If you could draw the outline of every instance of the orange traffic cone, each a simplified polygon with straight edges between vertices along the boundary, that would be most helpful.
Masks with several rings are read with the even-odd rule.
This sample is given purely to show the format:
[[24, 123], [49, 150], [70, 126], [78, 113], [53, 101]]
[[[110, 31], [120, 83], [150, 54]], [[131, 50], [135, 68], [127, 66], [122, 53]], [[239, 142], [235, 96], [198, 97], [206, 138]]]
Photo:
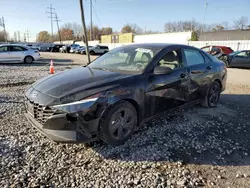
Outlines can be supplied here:
[[53, 63], [53, 61], [51, 59], [50, 66], [50, 74], [54, 74], [55, 73]]

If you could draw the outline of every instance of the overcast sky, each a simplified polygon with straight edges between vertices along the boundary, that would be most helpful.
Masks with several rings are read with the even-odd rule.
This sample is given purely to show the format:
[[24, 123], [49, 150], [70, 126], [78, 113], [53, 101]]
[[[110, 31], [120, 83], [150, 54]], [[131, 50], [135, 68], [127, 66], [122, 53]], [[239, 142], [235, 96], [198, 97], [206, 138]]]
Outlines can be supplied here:
[[[163, 31], [165, 22], [169, 21], [188, 20], [194, 19], [198, 21], [202, 22], [204, 15], [204, 0], [151, 0], [93, 0], [93, 24], [102, 27], [110, 26], [116, 31], [120, 31], [122, 26], [127, 23], [135, 23], [144, 29]], [[21, 32], [21, 38], [23, 38], [23, 34], [27, 28], [30, 32], [31, 38], [35, 39], [38, 32], [42, 30], [47, 30], [51, 33], [50, 20], [45, 12], [49, 10], [46, 8], [52, 4], [60, 20], [61, 20], [60, 25], [68, 22], [76, 22], [80, 23], [80, 15], [79, 0], [0, 0], [0, 15], [5, 18], [6, 29], [12, 37], [15, 30]], [[232, 0], [207, 0], [208, 5], [205, 22], [207, 24], [212, 24], [226, 21], [232, 25], [234, 20], [242, 16], [248, 17], [250, 25], [250, 0], [242, 0], [238, 1]], [[83, 0], [85, 9], [86, 23], [89, 24], [90, 20], [89, 0]], [[54, 32], [57, 31], [56, 24], [54, 21]]]

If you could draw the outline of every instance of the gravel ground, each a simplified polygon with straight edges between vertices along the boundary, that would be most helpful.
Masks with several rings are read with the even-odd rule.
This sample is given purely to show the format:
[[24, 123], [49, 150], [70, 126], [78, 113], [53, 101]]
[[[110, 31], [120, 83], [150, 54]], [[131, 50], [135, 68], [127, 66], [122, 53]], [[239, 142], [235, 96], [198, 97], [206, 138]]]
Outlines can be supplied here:
[[[250, 80], [249, 71], [234, 69], [230, 69], [227, 87], [221, 98], [221, 102], [217, 108], [211, 109], [205, 109], [199, 106], [179, 111], [173, 114], [149, 121], [125, 145], [117, 147], [108, 146], [99, 141], [88, 145], [80, 144], [56, 144], [43, 136], [26, 121], [24, 114], [23, 93], [27, 86], [35, 80], [48, 74], [48, 65], [36, 65], [32, 66], [16, 65], [8, 66], [0, 65], [0, 187], [158, 187], [228, 187], [250, 187], [250, 139], [249, 135], [250, 131]], [[69, 65], [54, 66], [57, 72], [67, 69]], [[249, 82], [239, 83], [237, 77], [245, 78]]]

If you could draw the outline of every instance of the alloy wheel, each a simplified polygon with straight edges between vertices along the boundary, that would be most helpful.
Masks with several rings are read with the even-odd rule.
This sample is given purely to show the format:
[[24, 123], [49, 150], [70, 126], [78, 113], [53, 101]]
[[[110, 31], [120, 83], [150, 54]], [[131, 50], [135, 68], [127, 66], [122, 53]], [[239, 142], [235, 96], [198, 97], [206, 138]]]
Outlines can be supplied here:
[[120, 109], [115, 113], [113, 115], [110, 122], [110, 132], [113, 138], [114, 138], [117, 140], [121, 140], [125, 138], [132, 132], [136, 121], [135, 117], [130, 109], [126, 108], [121, 108], [123, 109]]

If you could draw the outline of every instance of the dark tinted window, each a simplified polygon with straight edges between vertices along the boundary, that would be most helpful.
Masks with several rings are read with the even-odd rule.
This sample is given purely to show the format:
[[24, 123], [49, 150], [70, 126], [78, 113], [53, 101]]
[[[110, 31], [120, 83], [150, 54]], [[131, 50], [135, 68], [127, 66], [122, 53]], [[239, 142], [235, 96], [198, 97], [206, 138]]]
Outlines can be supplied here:
[[190, 66], [200, 64], [205, 63], [204, 58], [199, 51], [191, 49], [184, 49], [184, 53], [187, 61], [188, 66]]
[[11, 51], [25, 51], [26, 49], [20, 46], [12, 46]]
[[0, 48], [0, 52], [7, 52], [8, 51], [8, 47], [6, 46], [1, 46]]
[[108, 49], [108, 47], [104, 46], [100, 46], [100, 49]]

